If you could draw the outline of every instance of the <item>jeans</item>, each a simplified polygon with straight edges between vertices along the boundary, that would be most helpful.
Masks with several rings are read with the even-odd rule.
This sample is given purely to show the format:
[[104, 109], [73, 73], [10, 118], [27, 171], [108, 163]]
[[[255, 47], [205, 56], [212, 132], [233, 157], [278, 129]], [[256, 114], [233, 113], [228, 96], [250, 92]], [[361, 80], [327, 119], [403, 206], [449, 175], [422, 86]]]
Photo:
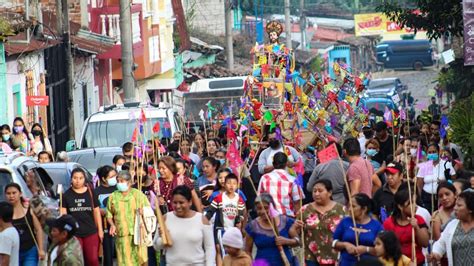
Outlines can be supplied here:
[[157, 255], [155, 250], [153, 246], [147, 248], [148, 252], [148, 266], [158, 266], [157, 258], [156, 257]]
[[111, 235], [107, 232], [106, 234], [104, 231], [104, 237], [102, 245], [103, 245], [103, 265], [106, 266], [113, 266], [113, 259], [115, 248], [115, 241], [114, 237], [110, 236]]
[[37, 266], [38, 264], [38, 251], [36, 247], [37, 246], [34, 246], [28, 250], [22, 251], [20, 251], [19, 258], [19, 260], [20, 266]]

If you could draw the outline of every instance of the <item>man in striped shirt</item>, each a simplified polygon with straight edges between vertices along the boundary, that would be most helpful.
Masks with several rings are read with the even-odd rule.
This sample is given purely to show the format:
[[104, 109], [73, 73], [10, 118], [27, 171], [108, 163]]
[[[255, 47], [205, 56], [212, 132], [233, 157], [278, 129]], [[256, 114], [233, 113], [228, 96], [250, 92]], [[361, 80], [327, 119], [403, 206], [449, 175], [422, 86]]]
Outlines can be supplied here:
[[258, 192], [261, 193], [269, 193], [273, 198], [275, 203], [275, 207], [278, 212], [289, 217], [295, 217], [295, 214], [301, 206], [300, 201], [304, 196], [302, 189], [296, 184], [296, 178], [288, 173], [285, 169], [286, 169], [288, 158], [286, 154], [282, 152], [275, 153], [273, 160], [273, 164], [274, 170], [267, 174], [263, 175], [259, 183]]

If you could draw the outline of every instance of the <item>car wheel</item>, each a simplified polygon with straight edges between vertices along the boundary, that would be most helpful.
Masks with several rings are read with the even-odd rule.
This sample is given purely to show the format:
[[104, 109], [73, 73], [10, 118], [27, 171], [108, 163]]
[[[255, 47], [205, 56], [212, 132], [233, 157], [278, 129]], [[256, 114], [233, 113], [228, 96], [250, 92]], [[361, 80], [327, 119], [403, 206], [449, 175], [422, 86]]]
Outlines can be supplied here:
[[423, 63], [419, 61], [416, 61], [413, 65], [414, 70], [419, 71], [421, 71], [423, 68]]

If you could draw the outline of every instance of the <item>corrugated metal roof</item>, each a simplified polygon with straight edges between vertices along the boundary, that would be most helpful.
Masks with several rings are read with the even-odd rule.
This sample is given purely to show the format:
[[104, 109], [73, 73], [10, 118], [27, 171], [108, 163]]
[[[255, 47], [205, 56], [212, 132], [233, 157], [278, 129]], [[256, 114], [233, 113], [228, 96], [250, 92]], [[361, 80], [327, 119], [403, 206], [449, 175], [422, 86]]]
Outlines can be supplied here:
[[71, 35], [71, 44], [78, 47], [74, 47], [74, 48], [90, 53], [99, 54], [104, 53], [111, 49], [115, 44], [115, 40], [111, 37], [100, 35], [95, 33], [80, 29], [75, 35]]
[[22, 32], [15, 36], [9, 37], [7, 42], [5, 44], [5, 52], [7, 56], [30, 52], [38, 50], [43, 50], [54, 46], [60, 42], [54, 39], [38, 40], [31, 38], [29, 44], [25, 43], [18, 43], [12, 41], [19, 40], [26, 40], [26, 33]]

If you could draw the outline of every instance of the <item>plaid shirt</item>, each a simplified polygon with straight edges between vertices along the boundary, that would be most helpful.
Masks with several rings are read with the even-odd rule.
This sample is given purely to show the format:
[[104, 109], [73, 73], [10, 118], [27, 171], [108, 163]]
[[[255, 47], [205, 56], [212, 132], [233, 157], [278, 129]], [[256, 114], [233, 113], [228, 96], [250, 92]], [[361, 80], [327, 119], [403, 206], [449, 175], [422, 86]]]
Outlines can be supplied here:
[[269, 193], [273, 197], [275, 204], [275, 209], [280, 213], [287, 216], [295, 217], [294, 207], [293, 202], [297, 201], [303, 198], [303, 192], [299, 186], [295, 182], [295, 177], [291, 176], [288, 172], [282, 169], [276, 169], [271, 172], [267, 174], [263, 175], [259, 183], [259, 187], [258, 189], [259, 193]]

